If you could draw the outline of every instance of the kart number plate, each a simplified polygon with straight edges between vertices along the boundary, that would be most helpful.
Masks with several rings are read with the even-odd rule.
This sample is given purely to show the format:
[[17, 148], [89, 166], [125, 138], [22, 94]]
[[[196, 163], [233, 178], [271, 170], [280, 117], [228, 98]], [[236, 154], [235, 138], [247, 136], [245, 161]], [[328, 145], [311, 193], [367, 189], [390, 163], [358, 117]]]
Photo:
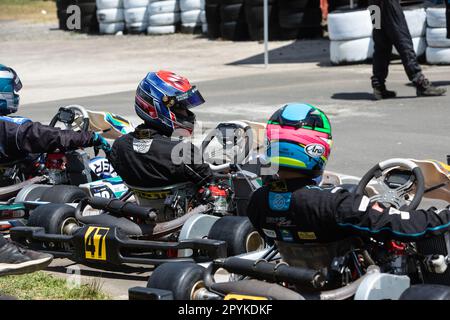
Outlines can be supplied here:
[[90, 226], [87, 230], [84, 237], [85, 249], [85, 258], [93, 260], [101, 260], [106, 261], [106, 236], [110, 228], [98, 227], [94, 227]]
[[224, 299], [225, 300], [269, 300], [268, 298], [260, 296], [241, 295], [237, 294], [227, 294]]

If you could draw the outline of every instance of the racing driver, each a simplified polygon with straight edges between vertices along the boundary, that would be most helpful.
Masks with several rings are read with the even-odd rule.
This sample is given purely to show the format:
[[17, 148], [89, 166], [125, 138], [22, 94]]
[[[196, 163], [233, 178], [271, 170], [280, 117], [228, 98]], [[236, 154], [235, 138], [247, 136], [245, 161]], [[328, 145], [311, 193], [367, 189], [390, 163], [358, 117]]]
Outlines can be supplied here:
[[[17, 74], [13, 69], [0, 64], [0, 163], [4, 164], [23, 159], [31, 153], [45, 153], [57, 150], [63, 151], [92, 146], [97, 147], [109, 153], [110, 147], [107, 141], [97, 133], [91, 132], [78, 132], [46, 126], [22, 117], [7, 116], [17, 111], [19, 106], [19, 98], [18, 91], [22, 88], [22, 84]], [[46, 267], [54, 259], [51, 255], [25, 249], [6, 239], [0, 235], [0, 275], [22, 274], [35, 271]]]
[[210, 168], [204, 161], [198, 149], [190, 142], [182, 137], [191, 135], [195, 122], [195, 115], [190, 109], [198, 106], [204, 103], [204, 99], [196, 87], [191, 85], [188, 79], [169, 71], [149, 72], [144, 79], [138, 85], [135, 97], [135, 110], [137, 114], [143, 121], [133, 132], [122, 136], [115, 140], [108, 158], [117, 172], [126, 183], [134, 187], [142, 188], [163, 187], [177, 183], [188, 182], [198, 183], [207, 182], [212, 176]]
[[[360, 196], [336, 186], [328, 189], [319, 187], [316, 182], [321, 179], [325, 166], [330, 155], [332, 140], [330, 123], [326, 115], [316, 107], [306, 104], [291, 103], [284, 106], [274, 113], [268, 121], [266, 131], [268, 142], [267, 156], [271, 163], [278, 164], [278, 174], [252, 194], [248, 207], [248, 216], [254, 226], [261, 234], [275, 242], [283, 258], [289, 263], [317, 266], [317, 260], [321, 253], [317, 250], [297, 255], [293, 254], [297, 247], [314, 244], [334, 244], [335, 254], [342, 255], [346, 248], [347, 240], [365, 236], [380, 240], [385, 239], [406, 242], [414, 242], [420, 239], [441, 234], [450, 229], [450, 209], [446, 209], [438, 211], [434, 208], [407, 212], [385, 207], [377, 203], [371, 204], [366, 196]], [[303, 261], [309, 258], [311, 263]]]

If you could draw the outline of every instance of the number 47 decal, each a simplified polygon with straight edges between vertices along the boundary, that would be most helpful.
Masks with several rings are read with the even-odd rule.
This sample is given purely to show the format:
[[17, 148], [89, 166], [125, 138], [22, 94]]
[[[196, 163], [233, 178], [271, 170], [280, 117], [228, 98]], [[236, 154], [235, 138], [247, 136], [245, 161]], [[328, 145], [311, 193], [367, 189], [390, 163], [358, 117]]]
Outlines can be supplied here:
[[86, 259], [101, 260], [106, 260], [106, 244], [105, 239], [108, 232], [110, 228], [96, 227], [89, 227], [85, 234], [84, 238], [85, 246], [85, 255]]

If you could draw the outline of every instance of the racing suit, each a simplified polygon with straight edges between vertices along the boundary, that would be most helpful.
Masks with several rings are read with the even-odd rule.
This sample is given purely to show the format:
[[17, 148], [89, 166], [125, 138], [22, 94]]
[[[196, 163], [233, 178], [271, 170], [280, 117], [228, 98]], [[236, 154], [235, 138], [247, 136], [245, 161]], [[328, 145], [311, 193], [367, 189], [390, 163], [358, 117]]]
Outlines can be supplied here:
[[58, 149], [62, 152], [75, 149], [82, 147], [93, 146], [94, 142], [94, 134], [91, 132], [77, 132], [70, 130], [62, 130], [58, 128], [50, 127], [37, 122], [33, 122], [29, 120], [16, 121], [15, 118], [1, 117], [0, 120], [0, 163], [7, 163], [25, 158], [28, 154], [52, 152]]
[[257, 230], [266, 237], [285, 242], [298, 243], [327, 243], [341, 240], [352, 236], [369, 237], [380, 240], [390, 239], [405, 242], [414, 242], [421, 239], [442, 234], [450, 229], [450, 207], [439, 211], [434, 208], [423, 210], [400, 211], [396, 209], [370, 206], [367, 196], [357, 196], [341, 188], [325, 189], [310, 185], [310, 181], [301, 180], [287, 180], [285, 185], [280, 182], [259, 188], [253, 193], [248, 206], [248, 217]]
[[199, 183], [206, 182], [213, 176], [208, 164], [204, 163], [201, 155], [198, 149], [192, 143], [163, 135], [157, 131], [141, 125], [133, 132], [125, 135], [115, 140], [111, 152], [108, 157], [116, 171], [126, 183], [132, 186], [146, 188], [168, 186], [177, 183], [188, 182]]
[[401, 58], [401, 60], [409, 80], [414, 82], [418, 81], [422, 74], [422, 70], [417, 60], [413, 45], [412, 40], [402, 8], [398, 0], [370, 0], [368, 5], [377, 5], [380, 9], [381, 29], [373, 28], [373, 34], [374, 46], [372, 86], [377, 87], [383, 86], [388, 75], [388, 69], [392, 52], [392, 45], [396, 48]]

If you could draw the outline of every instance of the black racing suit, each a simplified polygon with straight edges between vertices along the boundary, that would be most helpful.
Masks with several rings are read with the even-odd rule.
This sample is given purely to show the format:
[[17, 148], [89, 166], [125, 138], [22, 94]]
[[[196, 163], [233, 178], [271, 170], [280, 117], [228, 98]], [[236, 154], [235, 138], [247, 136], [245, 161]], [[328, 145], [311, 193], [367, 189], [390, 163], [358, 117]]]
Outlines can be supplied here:
[[422, 74], [422, 70], [418, 62], [414, 49], [412, 40], [402, 8], [398, 0], [370, 0], [368, 5], [375, 5], [380, 7], [381, 15], [380, 19], [381, 29], [373, 28], [374, 51], [373, 58], [373, 67], [372, 86], [375, 87], [383, 86], [388, 75], [388, 71], [393, 45], [398, 52], [407, 75], [410, 81], [416, 82]]
[[296, 243], [327, 243], [341, 240], [351, 236], [370, 237], [380, 240], [390, 239], [405, 242], [414, 242], [421, 239], [442, 234], [450, 229], [450, 208], [438, 211], [434, 207], [427, 210], [415, 210], [407, 212], [393, 209], [381, 208], [382, 212], [368, 205], [368, 197], [357, 196], [341, 188], [326, 189], [306, 185], [305, 181], [297, 181], [289, 180], [287, 184], [287, 189], [281, 192], [272, 186], [264, 186], [255, 191], [251, 197], [248, 207], [248, 216], [254, 226], [262, 234], [280, 241]]
[[131, 186], [147, 188], [156, 187], [165, 187], [176, 183], [187, 182], [199, 183], [207, 181], [213, 176], [208, 164], [204, 163], [201, 155], [198, 149], [192, 143], [162, 135], [157, 131], [141, 125], [133, 132], [116, 139], [113, 145], [112, 150], [108, 157], [114, 168], [124, 181]]
[[77, 132], [70, 130], [62, 130], [58, 128], [50, 127], [37, 122], [33, 122], [29, 121], [19, 124], [10, 121], [0, 120], [0, 163], [7, 163], [22, 159], [31, 154], [53, 152], [57, 150], [63, 151], [73, 150], [82, 147], [92, 146], [94, 137], [92, 132]]

